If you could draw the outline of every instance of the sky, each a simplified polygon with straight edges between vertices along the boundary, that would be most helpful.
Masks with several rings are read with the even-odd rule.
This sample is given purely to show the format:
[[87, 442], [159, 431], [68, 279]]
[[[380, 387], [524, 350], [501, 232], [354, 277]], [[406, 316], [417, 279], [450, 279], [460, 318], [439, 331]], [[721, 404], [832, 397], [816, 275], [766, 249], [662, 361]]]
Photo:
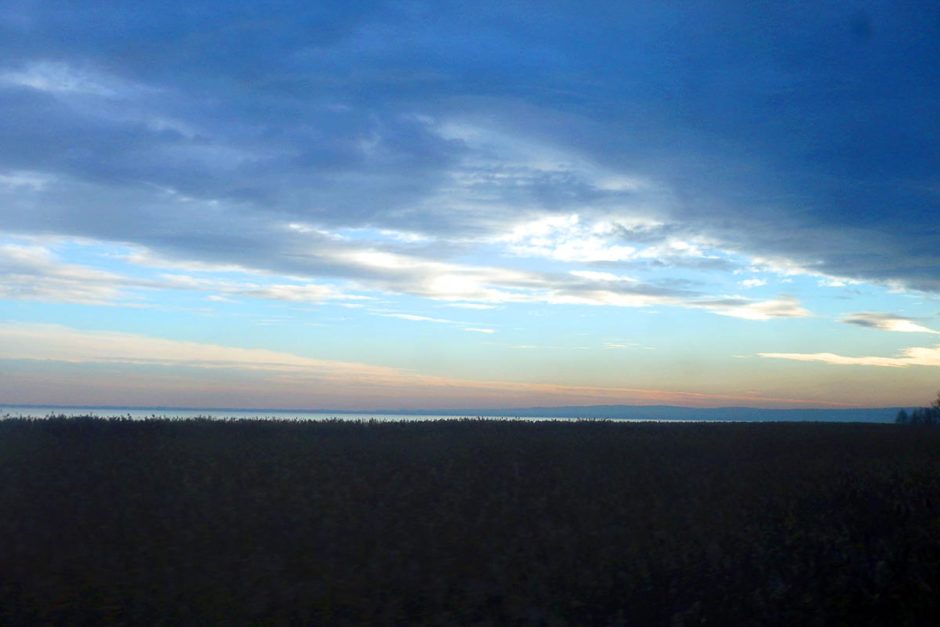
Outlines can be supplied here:
[[593, 404], [790, 407], [912, 406], [928, 403], [940, 385], [940, 4], [930, 2], [319, 2], [6, 0], [0, 8], [0, 403], [340, 409], [500, 407]]

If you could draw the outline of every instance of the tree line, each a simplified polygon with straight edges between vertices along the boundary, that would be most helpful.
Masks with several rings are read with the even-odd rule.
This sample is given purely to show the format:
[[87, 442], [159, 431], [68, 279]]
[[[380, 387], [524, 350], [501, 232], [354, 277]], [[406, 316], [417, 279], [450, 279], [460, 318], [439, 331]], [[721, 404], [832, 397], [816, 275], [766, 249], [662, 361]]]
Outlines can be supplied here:
[[895, 421], [898, 424], [927, 425], [940, 425], [940, 392], [937, 397], [928, 407], [921, 407], [913, 409], [909, 412], [903, 409], [898, 412]]

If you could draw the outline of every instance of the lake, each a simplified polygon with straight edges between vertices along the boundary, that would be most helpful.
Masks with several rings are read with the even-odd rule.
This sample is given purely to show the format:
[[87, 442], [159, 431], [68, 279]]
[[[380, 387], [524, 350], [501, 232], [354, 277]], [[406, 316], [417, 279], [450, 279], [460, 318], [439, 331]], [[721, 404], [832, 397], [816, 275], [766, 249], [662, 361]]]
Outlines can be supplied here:
[[[462, 415], [391, 414], [387, 413], [351, 413], [293, 410], [251, 409], [162, 408], [102, 407], [22, 406], [18, 405], [5, 406], [0, 405], [0, 418], [45, 417], [52, 415], [114, 417], [129, 417], [133, 419], [160, 418], [174, 418], [181, 419], [203, 417], [222, 419], [326, 420], [333, 419], [354, 421], [358, 420], [401, 421], [425, 421], [466, 418], [473, 418], [477, 416]], [[487, 419], [499, 420], [512, 419], [539, 420], [577, 420], [569, 417], [537, 417], [527, 416], [523, 418], [508, 416], [486, 416]]]

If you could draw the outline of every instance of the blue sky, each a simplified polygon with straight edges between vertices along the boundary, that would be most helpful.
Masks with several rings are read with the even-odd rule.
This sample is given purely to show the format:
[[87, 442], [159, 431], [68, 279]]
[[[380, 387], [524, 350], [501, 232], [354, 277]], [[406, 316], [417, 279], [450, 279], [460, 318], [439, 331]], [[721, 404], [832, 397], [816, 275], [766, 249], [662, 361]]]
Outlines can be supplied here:
[[0, 403], [120, 404], [228, 407], [409, 408], [617, 403], [779, 406], [912, 405], [933, 397], [940, 372], [940, 80], [940, 9], [933, 3], [681, 3], [351, 2], [339, 3], [71, 2], [11, 0], [0, 12]]

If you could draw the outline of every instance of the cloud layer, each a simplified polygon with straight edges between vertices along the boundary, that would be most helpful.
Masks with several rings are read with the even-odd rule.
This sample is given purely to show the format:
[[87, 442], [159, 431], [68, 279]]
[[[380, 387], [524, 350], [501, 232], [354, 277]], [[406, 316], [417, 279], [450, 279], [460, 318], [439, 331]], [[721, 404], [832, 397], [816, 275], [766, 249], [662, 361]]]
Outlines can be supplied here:
[[370, 244], [382, 252], [456, 263], [457, 255], [498, 253], [570, 264], [687, 265], [729, 269], [729, 255], [778, 258], [805, 272], [940, 291], [939, 150], [940, 107], [932, 60], [940, 54], [937, 6], [913, 2], [900, 11], [883, 5], [797, 7], [646, 6], [594, 2], [589, 9], [561, 4], [536, 14], [515, 4], [483, 2], [474, 9], [361, 2], [331, 8], [281, 1], [262, 11], [247, 3], [186, 2], [185, 21], [174, 3], [141, 2], [130, 8], [14, 1], [0, 21], [0, 230], [22, 234], [54, 234], [133, 244], [168, 258], [303, 275], [353, 277], [387, 285], [416, 269], [390, 266], [380, 273], [364, 258], [336, 258], [340, 246], [318, 232], [365, 228], [387, 233]]
[[[202, 406], [325, 407], [358, 409], [402, 407], [403, 401], [409, 406], [439, 407], [530, 406], [534, 404], [637, 403], [679, 403], [706, 406], [745, 404], [805, 405], [813, 402], [757, 395], [712, 394], [614, 386], [573, 385], [549, 382], [500, 381], [429, 375], [404, 369], [353, 362], [318, 359], [285, 352], [173, 340], [137, 334], [81, 330], [60, 325], [1, 322], [0, 327], [0, 365], [6, 373], [0, 389], [5, 402], [76, 403], [75, 396], [60, 400], [59, 391], [47, 389], [51, 379], [62, 383], [65, 388], [78, 377], [85, 389], [77, 393], [88, 403], [100, 403], [104, 397], [112, 404], [166, 404], [166, 386], [177, 404], [192, 392]], [[24, 364], [41, 364], [41, 369], [35, 377]], [[77, 376], [69, 366], [83, 366]]]
[[[300, 303], [319, 303], [328, 301], [369, 302], [378, 293], [404, 294], [442, 301], [464, 308], [483, 309], [499, 304], [526, 303], [628, 307], [664, 306], [703, 310], [720, 315], [752, 320], [805, 317], [810, 313], [791, 297], [762, 300], [738, 296], [713, 297], [688, 288], [646, 283], [624, 276], [595, 271], [547, 272], [443, 262], [412, 254], [395, 253], [317, 233], [315, 237], [320, 245], [290, 261], [290, 277], [268, 270], [250, 270], [239, 266], [167, 262], [144, 254], [123, 255], [126, 262], [155, 270], [167, 263], [173, 270], [145, 278], [110, 270], [63, 262], [49, 245], [0, 242], [0, 298], [93, 304], [146, 305], [148, 294], [163, 290], [197, 292], [215, 300], [243, 298]], [[417, 314], [378, 310], [377, 315], [407, 320], [459, 324], [453, 320]], [[345, 287], [305, 279], [310, 276], [342, 281]]]

